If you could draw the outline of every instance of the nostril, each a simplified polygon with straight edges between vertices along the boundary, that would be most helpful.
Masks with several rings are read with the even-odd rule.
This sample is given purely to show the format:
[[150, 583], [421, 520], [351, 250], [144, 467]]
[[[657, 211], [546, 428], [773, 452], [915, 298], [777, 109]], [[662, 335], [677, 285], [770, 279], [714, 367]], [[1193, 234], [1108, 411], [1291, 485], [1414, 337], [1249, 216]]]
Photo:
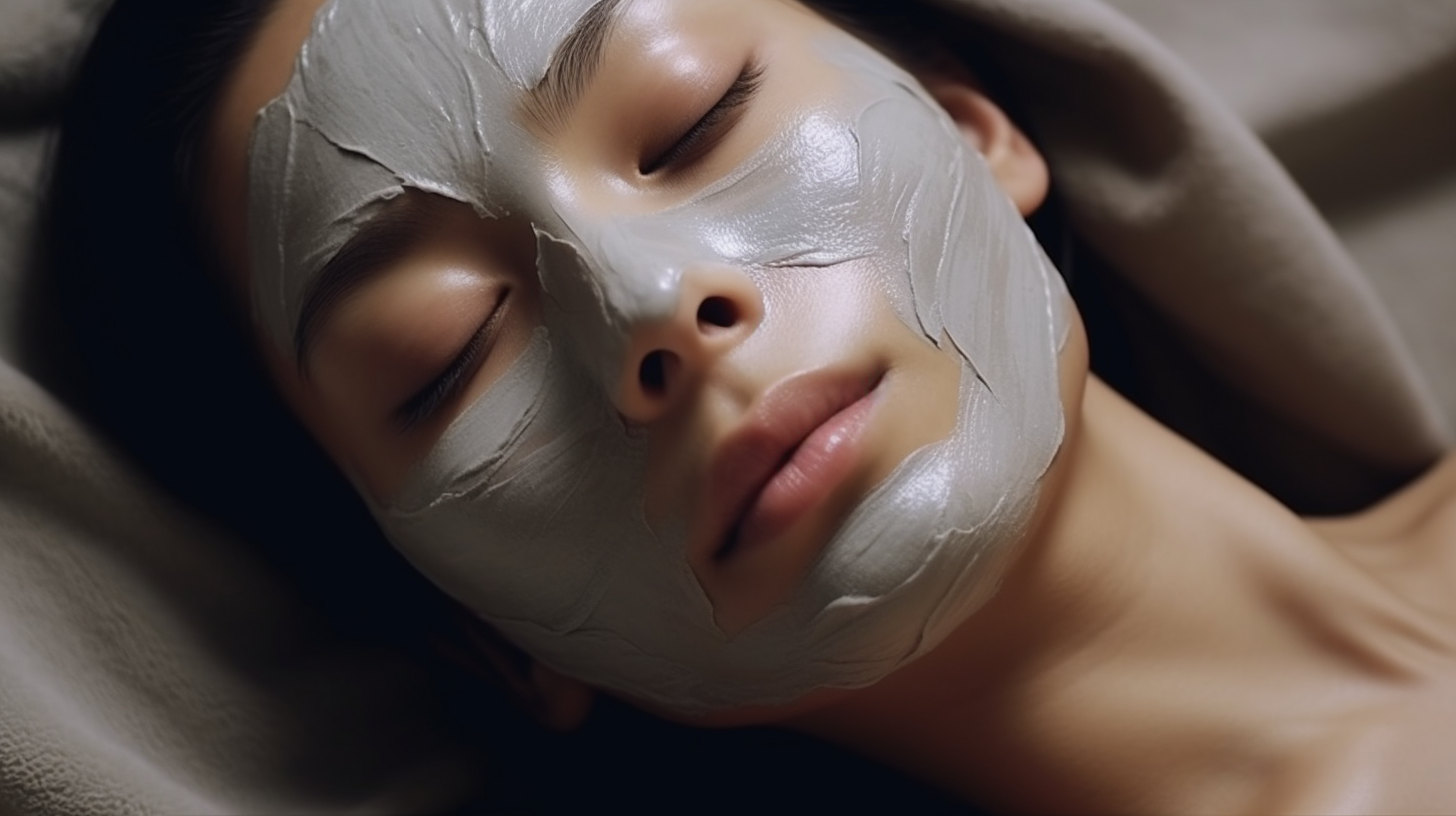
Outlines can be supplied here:
[[677, 356], [670, 351], [658, 350], [645, 355], [639, 367], [639, 381], [644, 391], [650, 395], [659, 396], [666, 392], [671, 370], [677, 362]]
[[697, 321], [700, 329], [706, 329], [710, 327], [723, 328], [731, 328], [739, 322], [740, 316], [737, 306], [730, 300], [724, 297], [715, 296], [704, 299], [697, 310]]

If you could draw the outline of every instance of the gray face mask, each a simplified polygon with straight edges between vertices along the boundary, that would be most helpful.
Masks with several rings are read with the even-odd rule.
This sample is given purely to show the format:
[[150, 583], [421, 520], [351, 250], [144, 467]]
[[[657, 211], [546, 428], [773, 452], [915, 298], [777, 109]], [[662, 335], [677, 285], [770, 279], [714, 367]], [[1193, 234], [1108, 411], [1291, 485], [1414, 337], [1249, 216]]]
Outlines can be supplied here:
[[[545, 323], [507, 373], [453, 423], [397, 496], [372, 508], [395, 544], [435, 582], [544, 663], [593, 684], [683, 712], [789, 702], [817, 688], [869, 685], [934, 646], [989, 598], [1028, 524], [1041, 480], [1063, 437], [1056, 354], [1067, 330], [1066, 299], [1060, 280], [982, 162], [917, 82], [873, 50], [842, 33], [825, 34], [815, 55], [843, 78], [835, 95], [786, 116], [773, 136], [727, 176], [663, 212], [619, 216], [584, 213], [555, 190], [541, 144], [513, 118], [523, 92], [540, 82], [555, 51], [597, 0], [333, 0], [321, 10], [286, 93], [265, 108], [255, 126], [250, 161], [250, 239], [257, 320], [280, 349], [291, 349], [303, 295], [323, 264], [390, 200], [411, 187], [470, 204], [482, 216], [524, 215], [535, 228]], [[790, 598], [744, 630], [726, 635], [687, 561], [680, 524], [648, 524], [643, 507], [645, 444], [626, 431], [608, 396], [631, 327], [674, 313], [683, 269], [704, 262], [742, 269], [769, 298], [774, 278], [805, 273], [861, 276], [930, 344], [951, 344], [962, 360], [957, 425], [948, 437], [911, 455], [854, 508]]]

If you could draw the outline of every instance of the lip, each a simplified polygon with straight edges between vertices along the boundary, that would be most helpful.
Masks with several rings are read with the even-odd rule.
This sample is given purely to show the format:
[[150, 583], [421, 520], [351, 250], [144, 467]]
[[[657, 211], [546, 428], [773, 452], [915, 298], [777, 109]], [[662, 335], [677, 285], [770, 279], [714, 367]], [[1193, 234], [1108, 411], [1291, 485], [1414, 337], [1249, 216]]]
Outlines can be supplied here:
[[721, 562], [740, 552], [766, 544], [824, 502], [853, 471], [860, 457], [863, 431], [868, 422], [884, 372], [866, 374], [818, 370], [795, 375], [776, 383], [757, 400], [744, 421], [720, 444], [711, 461], [708, 477], [709, 505], [713, 514], [712, 560]]

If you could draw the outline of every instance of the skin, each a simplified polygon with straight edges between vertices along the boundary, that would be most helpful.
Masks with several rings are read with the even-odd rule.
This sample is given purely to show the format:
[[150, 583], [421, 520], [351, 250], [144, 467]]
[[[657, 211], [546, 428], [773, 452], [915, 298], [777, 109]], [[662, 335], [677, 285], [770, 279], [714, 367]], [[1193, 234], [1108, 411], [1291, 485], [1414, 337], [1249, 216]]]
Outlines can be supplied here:
[[[1456, 788], [1444, 766], [1456, 725], [1456, 486], [1456, 456], [1374, 508], [1346, 519], [1305, 520], [1140, 412], [1088, 373], [1085, 339], [1077, 323], [1060, 359], [1067, 438], [1045, 481], [1034, 525], [998, 595], [935, 651], [866, 690], [820, 690], [789, 706], [739, 710], [687, 721], [709, 726], [777, 722], [851, 747], [997, 809], [1069, 812], [1448, 812], [1456, 807]], [[736, 269], [709, 269], [686, 285], [683, 314], [665, 324], [638, 327], [616, 397], [619, 410], [652, 440], [649, 504], [699, 503], [690, 474], [759, 393], [799, 367], [824, 363], [814, 333], [848, 319], [861, 321], [867, 341], [837, 351], [843, 363], [885, 362], [894, 377], [868, 428], [861, 465], [845, 490], [736, 575], [693, 566], [720, 613], [747, 621], [789, 590], [850, 505], [907, 454], [949, 431], [955, 372], [948, 358], [858, 295], [805, 287], [785, 314], [766, 315], [757, 294]], [[281, 392], [339, 465], [377, 496], [385, 496], [451, 420], [503, 370], [539, 316], [524, 223], [480, 221], [461, 206], [441, 203], [434, 232], [346, 306], [325, 331], [306, 377], [259, 339]], [[774, 23], [726, 34], [709, 1], [689, 15], [660, 0], [637, 0], [608, 47], [605, 71], [563, 127], [541, 137], [584, 200], [605, 208], [662, 206], [693, 191], [771, 132], [775, 114], [827, 78], [796, 70], [785, 42], [829, 23], [784, 0], [735, 1], [734, 16]], [[235, 72], [213, 124], [208, 175], [213, 222], [241, 302], [245, 302], [246, 143], [254, 115], [285, 86], [319, 0], [282, 0]], [[632, 175], [634, 150], [684, 125], [682, 111], [711, 105], [750, 45], [768, 55], [764, 94], [704, 164], [664, 182]], [[1033, 147], [967, 77], [951, 73], [923, 78], [1024, 214], [1046, 194], [1046, 167]], [[506, 287], [513, 298], [493, 353], [440, 413], [405, 433], [389, 422], [390, 409], [437, 373]], [[590, 690], [538, 666], [511, 680], [550, 722], [565, 726], [585, 714]], [[640, 356], [660, 349], [678, 357], [664, 388], [649, 393], [635, 375]], [[704, 327], [690, 316], [711, 295], [738, 306], [731, 325]], [[656, 104], [624, 117], [620, 105], [645, 98]], [[657, 94], [636, 93], [649, 80], [664, 84]], [[786, 325], [817, 328], [797, 337]]]

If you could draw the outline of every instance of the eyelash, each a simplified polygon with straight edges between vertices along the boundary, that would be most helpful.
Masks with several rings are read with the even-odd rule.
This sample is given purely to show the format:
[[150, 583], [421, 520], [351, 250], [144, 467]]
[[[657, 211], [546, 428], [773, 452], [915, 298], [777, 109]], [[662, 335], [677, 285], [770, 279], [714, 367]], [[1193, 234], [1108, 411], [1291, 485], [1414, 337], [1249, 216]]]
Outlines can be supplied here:
[[752, 100], [762, 84], [763, 70], [759, 65], [751, 64], [746, 67], [716, 104], [696, 122], [670, 147], [662, 154], [639, 168], [642, 175], [651, 175], [666, 168], [682, 164], [688, 159], [695, 158], [694, 154], [712, 146], [711, 142], [704, 143], [705, 138], [716, 135], [727, 118]]
[[408, 432], [435, 415], [446, 402], [457, 394], [469, 379], [467, 375], [475, 369], [482, 355], [492, 343], [506, 312], [505, 303], [510, 290], [502, 289], [490, 314], [442, 373], [396, 409], [393, 416], [394, 421], [400, 432]]

